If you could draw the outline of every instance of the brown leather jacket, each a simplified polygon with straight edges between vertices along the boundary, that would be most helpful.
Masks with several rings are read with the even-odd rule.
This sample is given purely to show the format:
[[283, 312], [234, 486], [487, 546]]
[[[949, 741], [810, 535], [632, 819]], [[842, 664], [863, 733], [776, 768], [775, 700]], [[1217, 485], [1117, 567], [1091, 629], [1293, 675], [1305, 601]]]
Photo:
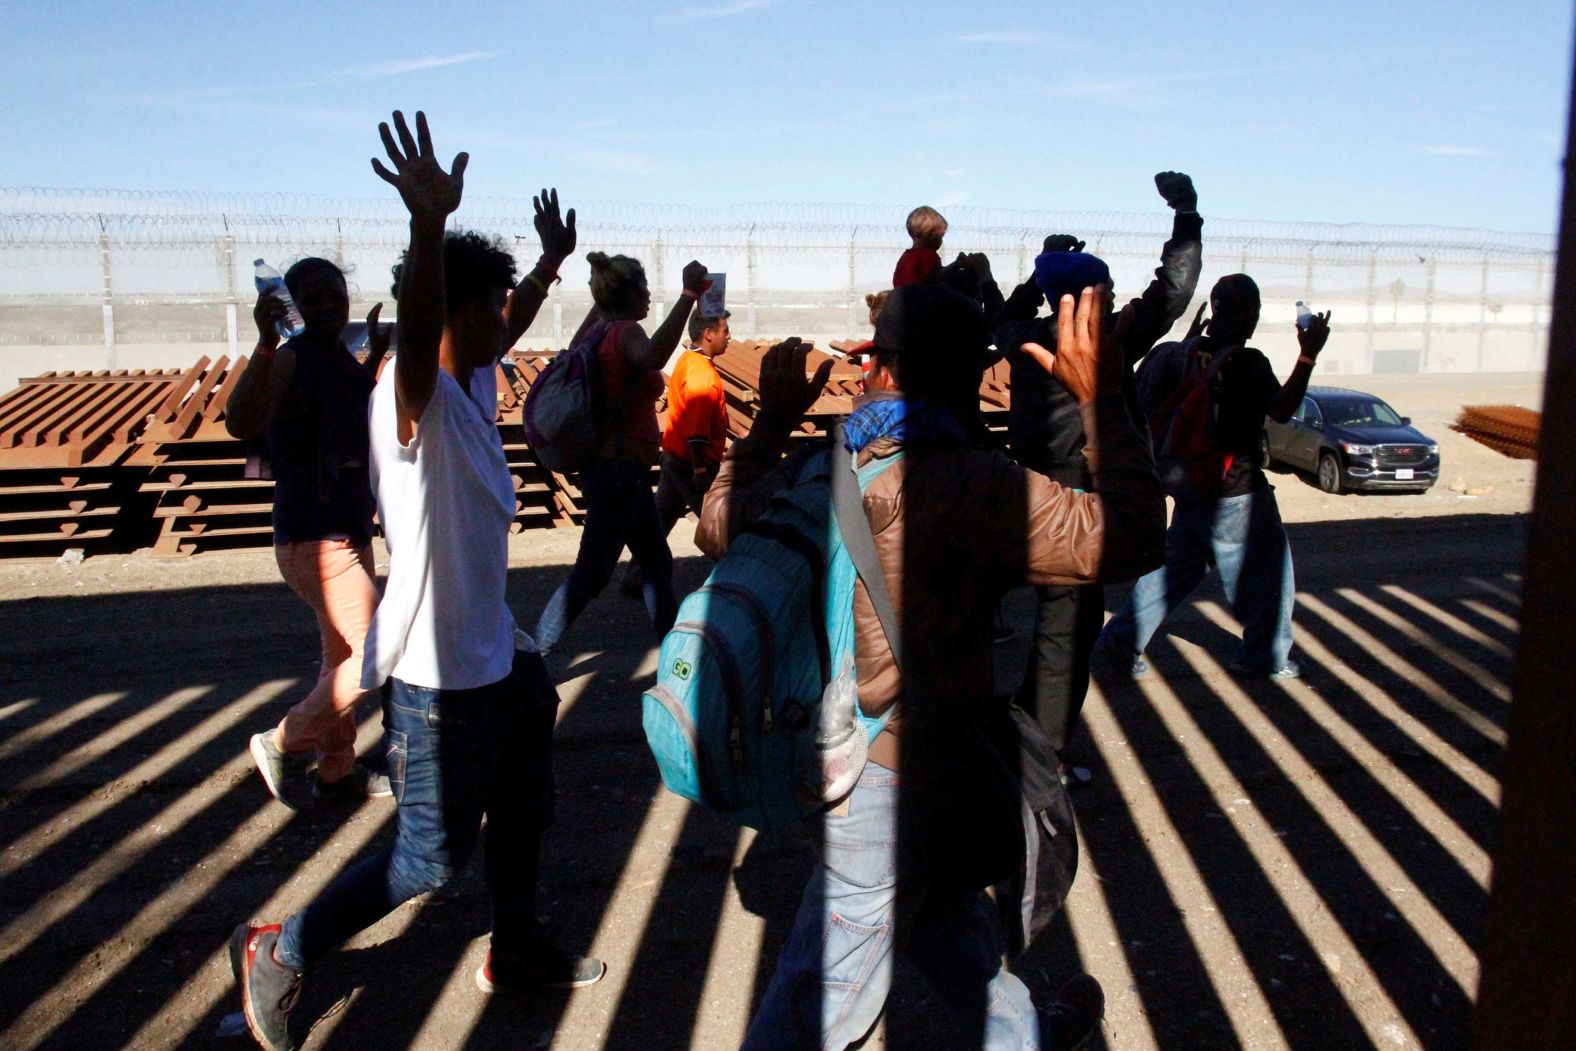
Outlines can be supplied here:
[[[855, 587], [855, 649], [861, 708], [871, 717], [885, 712], [902, 695], [905, 703], [871, 747], [871, 760], [891, 769], [902, 765], [899, 754], [921, 726], [930, 708], [982, 718], [993, 703], [992, 623], [996, 603], [1004, 592], [1019, 585], [1064, 585], [1131, 580], [1162, 564], [1166, 508], [1147, 442], [1134, 428], [1119, 394], [1083, 408], [1085, 431], [1091, 437], [1084, 449], [1096, 491], [1083, 494], [1021, 467], [999, 452], [955, 447], [913, 447], [868, 486], [863, 500], [903, 634], [906, 668], [898, 669], [862, 582]], [[795, 473], [782, 462], [783, 438], [756, 434], [732, 445], [704, 503], [696, 544], [712, 558], [722, 557], [733, 537], [754, 520]], [[859, 453], [858, 464], [896, 453], [900, 446], [882, 438]]]

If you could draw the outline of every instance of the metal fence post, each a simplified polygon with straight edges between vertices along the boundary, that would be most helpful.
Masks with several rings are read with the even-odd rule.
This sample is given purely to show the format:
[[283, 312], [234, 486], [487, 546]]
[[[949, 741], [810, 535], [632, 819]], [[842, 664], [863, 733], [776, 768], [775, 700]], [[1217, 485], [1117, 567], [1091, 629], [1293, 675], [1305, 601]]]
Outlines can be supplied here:
[[1376, 278], [1376, 267], [1378, 248], [1374, 247], [1370, 252], [1367, 277], [1366, 301], [1365, 349], [1366, 372], [1371, 375], [1374, 370], [1374, 347], [1376, 331], [1376, 320], [1375, 316], [1377, 295]]
[[1487, 303], [1487, 298], [1489, 286], [1489, 258], [1485, 256], [1481, 265], [1477, 351], [1475, 371], [1482, 372], [1485, 358]]
[[1544, 282], [1545, 272], [1543, 255], [1538, 255], [1534, 261], [1534, 284], [1533, 313], [1531, 328], [1531, 367], [1536, 368], [1543, 345], [1544, 325]]
[[229, 356], [233, 362], [239, 358], [238, 299], [235, 287], [233, 263], [236, 245], [234, 237], [227, 233], [219, 239], [219, 249], [218, 260], [220, 269], [221, 289], [225, 297], [226, 329]]
[[1303, 299], [1305, 303], [1311, 302], [1313, 298], [1314, 256], [1314, 249], [1310, 246], [1307, 251], [1305, 270], [1305, 282]]
[[853, 338], [856, 331], [856, 263], [855, 242], [858, 228], [857, 224], [851, 232], [849, 240], [847, 304], [847, 326], [846, 331], [849, 338]]
[[752, 223], [746, 239], [747, 272], [746, 287], [746, 328], [749, 339], [757, 338], [755, 295], [756, 275], [756, 251], [753, 234], [755, 228]]
[[563, 325], [563, 305], [561, 296], [554, 293], [553, 298], [553, 329], [554, 349], [560, 349], [564, 346]]
[[659, 229], [651, 245], [652, 261], [651, 275], [652, 273], [651, 288], [654, 293], [654, 299], [659, 303], [664, 300], [663, 247], [661, 231]]
[[106, 368], [112, 370], [116, 368], [116, 345], [113, 300], [110, 242], [104, 217], [99, 215], [99, 223], [101, 230], [99, 242], [102, 273], [102, 304], [103, 338], [106, 354]]
[[1435, 281], [1437, 262], [1436, 258], [1431, 256], [1427, 259], [1424, 301], [1423, 345], [1419, 372], [1427, 371], [1430, 358], [1433, 311], [1435, 296]]

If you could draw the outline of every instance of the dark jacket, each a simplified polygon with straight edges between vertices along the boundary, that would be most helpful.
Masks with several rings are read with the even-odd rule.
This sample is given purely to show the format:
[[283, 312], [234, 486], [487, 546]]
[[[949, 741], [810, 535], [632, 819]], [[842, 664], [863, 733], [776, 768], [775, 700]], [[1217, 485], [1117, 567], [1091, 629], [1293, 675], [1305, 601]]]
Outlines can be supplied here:
[[[1019, 585], [1069, 585], [1134, 579], [1162, 563], [1166, 507], [1146, 439], [1134, 429], [1121, 399], [1111, 396], [1081, 410], [1080, 430], [1102, 438], [1080, 446], [1097, 491], [1081, 494], [1017, 465], [999, 452], [948, 445], [933, 448], [902, 446], [888, 439], [877, 440], [859, 454], [859, 464], [903, 450], [905, 456], [874, 480], [864, 494], [864, 503], [891, 596], [902, 620], [906, 668], [899, 671], [862, 582], [856, 585], [854, 604], [856, 667], [861, 708], [869, 716], [881, 715], [903, 694], [904, 705], [871, 747], [870, 758], [889, 769], [898, 766], [901, 740], [907, 767], [915, 733], [943, 725], [949, 715], [985, 720], [993, 703], [992, 624], [997, 601], [1004, 592]], [[783, 463], [777, 446], [747, 438], [731, 447], [707, 496], [695, 540], [707, 555], [719, 559], [736, 536], [764, 511], [773, 494], [792, 483], [796, 471]]]
[[[1072, 487], [1086, 488], [1089, 480], [1080, 453], [1084, 440], [1077, 404], [1064, 388], [1020, 349], [1025, 342], [1036, 342], [1055, 351], [1056, 317], [1036, 318], [1037, 300], [1015, 293], [1001, 310], [994, 332], [996, 347], [1010, 362], [1012, 395], [1009, 419], [1010, 454], [1021, 464]], [[1180, 212], [1175, 215], [1171, 238], [1165, 243], [1155, 277], [1141, 295], [1132, 301], [1134, 314], [1123, 344], [1128, 374], [1187, 309], [1195, 292], [1201, 269], [1201, 217], [1195, 212]], [[1124, 393], [1136, 421], [1141, 421], [1134, 388], [1126, 380]], [[1107, 320], [1107, 326], [1116, 324], [1114, 312]]]

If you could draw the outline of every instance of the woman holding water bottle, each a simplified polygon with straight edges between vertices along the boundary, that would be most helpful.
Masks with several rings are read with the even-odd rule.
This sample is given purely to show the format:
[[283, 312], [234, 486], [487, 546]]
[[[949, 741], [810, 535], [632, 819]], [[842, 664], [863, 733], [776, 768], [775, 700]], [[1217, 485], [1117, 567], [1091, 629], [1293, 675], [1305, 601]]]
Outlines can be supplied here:
[[[387, 778], [356, 764], [354, 706], [365, 695], [360, 685], [364, 638], [377, 603], [371, 535], [375, 505], [368, 472], [368, 402], [390, 338], [378, 325], [381, 303], [367, 315], [369, 354], [359, 364], [342, 342], [349, 318], [349, 296], [343, 273], [329, 260], [312, 257], [299, 260], [282, 276], [257, 260], [258, 299], [254, 311], [260, 340], [225, 406], [227, 430], [241, 440], [265, 439], [275, 481], [272, 519], [276, 559], [286, 583], [314, 612], [321, 640], [322, 661], [316, 684], [273, 729], [252, 736], [249, 749], [270, 792], [292, 809], [305, 810], [318, 798], [355, 799], [389, 794]], [[315, 759], [316, 777], [307, 776]]]

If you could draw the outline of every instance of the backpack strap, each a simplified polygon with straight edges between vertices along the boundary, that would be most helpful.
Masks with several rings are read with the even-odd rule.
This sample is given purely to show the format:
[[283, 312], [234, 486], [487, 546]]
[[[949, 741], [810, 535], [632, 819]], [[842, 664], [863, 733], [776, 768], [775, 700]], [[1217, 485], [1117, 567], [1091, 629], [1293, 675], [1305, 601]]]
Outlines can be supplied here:
[[862, 500], [862, 492], [853, 455], [845, 445], [842, 424], [833, 428], [831, 456], [831, 485], [834, 511], [841, 539], [866, 589], [895, 660], [901, 669], [901, 637], [898, 621]]

